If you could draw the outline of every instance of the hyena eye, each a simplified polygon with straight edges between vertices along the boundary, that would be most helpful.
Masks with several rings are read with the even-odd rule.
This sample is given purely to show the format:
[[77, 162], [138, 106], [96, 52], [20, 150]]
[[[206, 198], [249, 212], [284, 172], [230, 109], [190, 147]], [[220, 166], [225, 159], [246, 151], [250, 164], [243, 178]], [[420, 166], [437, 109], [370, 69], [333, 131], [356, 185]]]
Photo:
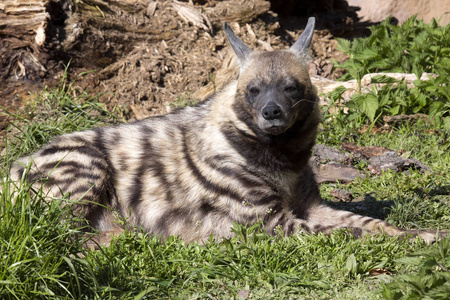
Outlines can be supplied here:
[[286, 92], [294, 92], [296, 89], [296, 87], [294, 86], [287, 86], [285, 89]]
[[259, 94], [260, 92], [261, 91], [257, 88], [250, 88], [249, 91], [251, 95], [255, 96]]

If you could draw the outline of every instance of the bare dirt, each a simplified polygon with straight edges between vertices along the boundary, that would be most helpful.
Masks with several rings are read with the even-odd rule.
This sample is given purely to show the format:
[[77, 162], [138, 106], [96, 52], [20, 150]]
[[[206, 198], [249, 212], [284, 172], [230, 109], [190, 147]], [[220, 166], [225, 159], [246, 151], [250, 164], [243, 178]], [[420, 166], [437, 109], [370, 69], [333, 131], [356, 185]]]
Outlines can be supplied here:
[[[295, 1], [240, 1], [236, 0], [222, 1], [214, 0], [188, 2], [136, 0], [131, 6], [124, 6], [133, 1], [117, 1], [110, 4], [97, 0], [90, 6], [83, 1], [59, 0], [41, 0], [47, 3], [46, 9], [50, 16], [45, 33], [45, 42], [37, 49], [24, 39], [8, 36], [2, 40], [0, 50], [0, 105], [9, 110], [21, 107], [33, 93], [37, 93], [46, 86], [53, 88], [62, 77], [65, 67], [68, 66], [69, 80], [73, 80], [83, 72], [90, 72], [78, 78], [75, 87], [87, 90], [93, 95], [100, 95], [99, 99], [110, 108], [117, 106], [122, 108], [127, 119], [139, 119], [169, 112], [174, 103], [199, 102], [237, 74], [223, 74], [219, 71], [229, 68], [234, 63], [230, 58], [230, 48], [221, 29], [223, 21], [228, 21], [239, 37], [254, 49], [284, 49], [292, 45], [301, 33], [309, 16], [316, 16], [317, 21], [309, 66], [310, 73], [332, 79], [342, 76], [342, 71], [333, 66], [333, 62], [341, 62], [346, 58], [337, 48], [336, 36], [350, 38], [367, 34], [367, 23], [359, 23], [354, 8], [348, 7], [346, 1], [305, 1], [301, 5]], [[199, 21], [189, 15], [189, 9], [198, 13]], [[41, 65], [32, 62], [27, 53], [32, 53]], [[7, 121], [4, 116], [0, 128], [5, 128]]]

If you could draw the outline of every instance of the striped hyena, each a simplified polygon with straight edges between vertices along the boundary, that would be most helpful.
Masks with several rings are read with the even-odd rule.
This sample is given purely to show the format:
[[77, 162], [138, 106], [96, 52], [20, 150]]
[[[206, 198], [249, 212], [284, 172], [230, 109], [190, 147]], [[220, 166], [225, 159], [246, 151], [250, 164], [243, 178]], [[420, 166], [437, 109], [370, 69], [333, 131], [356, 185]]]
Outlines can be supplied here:
[[[269, 233], [279, 228], [286, 234], [301, 232], [327, 232], [340, 227], [350, 228], [358, 235], [361, 231], [376, 232], [383, 231], [391, 235], [401, 235], [405, 232], [383, 221], [331, 208], [323, 203], [312, 171], [308, 163], [320, 119], [318, 98], [312, 85], [305, 64], [305, 57], [308, 52], [313, 34], [315, 19], [311, 17], [304, 32], [289, 50], [266, 52], [253, 51], [242, 42], [225, 22], [224, 30], [240, 64], [239, 79], [228, 84], [224, 89], [198, 105], [177, 110], [169, 114], [131, 123], [62, 135], [28, 157], [23, 158], [13, 165], [11, 172], [12, 180], [19, 181], [23, 177], [48, 191], [50, 196], [57, 197], [70, 194], [71, 200], [80, 199], [72, 205], [75, 212], [88, 220], [92, 227], [102, 232], [116, 232], [120, 230], [115, 214], [124, 217], [130, 225], [142, 227], [148, 232], [162, 236], [177, 235], [187, 241], [203, 241], [211, 235], [218, 237], [230, 237], [233, 222], [247, 224], [262, 222]], [[411, 232], [428, 241], [433, 240], [434, 234], [426, 232]]]

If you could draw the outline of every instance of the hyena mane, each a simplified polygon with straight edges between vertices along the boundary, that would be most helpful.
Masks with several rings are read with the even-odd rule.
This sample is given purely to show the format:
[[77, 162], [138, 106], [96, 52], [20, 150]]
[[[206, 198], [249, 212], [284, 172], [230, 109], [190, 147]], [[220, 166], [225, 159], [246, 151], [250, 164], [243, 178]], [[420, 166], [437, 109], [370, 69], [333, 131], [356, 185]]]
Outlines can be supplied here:
[[[102, 232], [120, 232], [122, 228], [115, 216], [123, 216], [131, 226], [138, 226], [150, 233], [162, 236], [177, 235], [187, 241], [204, 241], [212, 235], [219, 237], [230, 237], [233, 223], [249, 224], [261, 222], [269, 234], [278, 229], [287, 234], [302, 232], [328, 232], [339, 227], [351, 228], [354, 233], [383, 231], [392, 235], [401, 235], [405, 232], [383, 221], [329, 208], [321, 199], [316, 181], [308, 163], [320, 119], [318, 98], [312, 85], [305, 64], [305, 57], [308, 53], [313, 33], [315, 20], [311, 17], [304, 32], [290, 49], [267, 52], [251, 51], [225, 23], [224, 30], [240, 64], [240, 74], [237, 80], [229, 83], [224, 89], [198, 105], [177, 110], [169, 114], [136, 122], [61, 135], [30, 156], [21, 158], [11, 169], [11, 178], [17, 182], [24, 178], [45, 190], [50, 198], [70, 195], [73, 211], [80, 216], [86, 218], [92, 227]], [[427, 232], [412, 232], [429, 241], [433, 240], [434, 234]]]

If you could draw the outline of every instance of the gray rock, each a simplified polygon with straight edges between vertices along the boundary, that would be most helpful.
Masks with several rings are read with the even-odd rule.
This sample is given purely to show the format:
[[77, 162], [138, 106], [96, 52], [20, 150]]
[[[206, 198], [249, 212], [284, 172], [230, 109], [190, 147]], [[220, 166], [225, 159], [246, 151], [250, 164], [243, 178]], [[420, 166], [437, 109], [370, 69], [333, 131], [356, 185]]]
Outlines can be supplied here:
[[392, 151], [393, 152], [387, 152], [381, 155], [372, 157], [369, 160], [369, 165], [368, 167], [371, 173], [378, 175], [383, 171], [391, 170], [395, 172], [407, 172], [411, 169], [426, 171], [430, 171], [430, 168], [416, 159], [412, 159], [406, 158], [399, 156], [396, 152]]
[[318, 158], [321, 163], [331, 161], [343, 163], [347, 161], [350, 156], [348, 153], [344, 153], [340, 151], [337, 149], [321, 144], [316, 144], [313, 148], [313, 150], [314, 156], [318, 157]]

